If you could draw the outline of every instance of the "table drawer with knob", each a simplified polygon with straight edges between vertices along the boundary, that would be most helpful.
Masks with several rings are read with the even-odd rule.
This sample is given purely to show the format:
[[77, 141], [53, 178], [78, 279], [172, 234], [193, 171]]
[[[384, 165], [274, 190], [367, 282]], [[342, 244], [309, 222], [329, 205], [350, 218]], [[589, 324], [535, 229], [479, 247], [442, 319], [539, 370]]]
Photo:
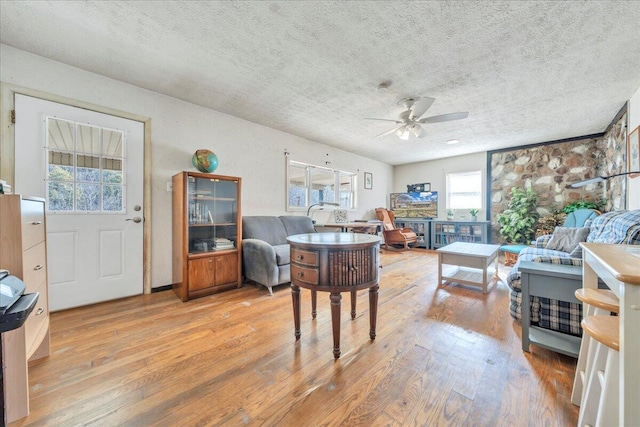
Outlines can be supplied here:
[[310, 266], [314, 266], [314, 267], [319, 265], [318, 256], [318, 252], [302, 250], [294, 248], [292, 248], [290, 253], [291, 257], [291, 261], [298, 264]]
[[292, 281], [298, 281], [314, 285], [317, 285], [319, 282], [319, 272], [317, 269], [309, 268], [302, 267], [291, 263], [291, 273]]

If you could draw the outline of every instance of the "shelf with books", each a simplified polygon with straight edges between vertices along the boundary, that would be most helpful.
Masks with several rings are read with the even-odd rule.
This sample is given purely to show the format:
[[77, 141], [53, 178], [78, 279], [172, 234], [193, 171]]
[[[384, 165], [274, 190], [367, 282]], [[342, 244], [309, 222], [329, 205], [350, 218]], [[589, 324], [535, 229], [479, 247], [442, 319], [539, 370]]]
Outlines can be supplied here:
[[430, 248], [431, 244], [430, 238], [431, 234], [430, 230], [431, 228], [431, 219], [405, 218], [395, 218], [395, 226], [398, 228], [409, 228], [413, 230], [416, 234], [418, 238], [416, 246], [428, 249]]
[[434, 249], [456, 242], [481, 243], [488, 243], [489, 229], [490, 224], [489, 221], [445, 221], [433, 220], [431, 230], [431, 247]]

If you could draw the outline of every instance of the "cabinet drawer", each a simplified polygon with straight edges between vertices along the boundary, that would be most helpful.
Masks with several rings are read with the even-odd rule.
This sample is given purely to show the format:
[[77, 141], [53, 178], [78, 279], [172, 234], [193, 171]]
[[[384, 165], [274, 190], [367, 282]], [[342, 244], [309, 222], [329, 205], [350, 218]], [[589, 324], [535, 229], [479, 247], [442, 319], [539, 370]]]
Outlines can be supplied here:
[[290, 253], [291, 261], [299, 264], [311, 266], [318, 266], [318, 253], [314, 251], [308, 251], [292, 248]]
[[42, 341], [42, 339], [47, 332], [49, 322], [48, 301], [48, 288], [46, 283], [44, 283], [34, 291], [39, 292], [39, 297], [36, 305], [25, 323], [25, 345], [27, 354], [27, 358], [30, 358]]
[[44, 202], [29, 200], [22, 200], [21, 203], [23, 250], [26, 250], [34, 246], [39, 243], [44, 241], [45, 237], [44, 206]]
[[45, 242], [41, 242], [41, 243], [23, 252], [23, 280], [27, 286], [26, 291], [28, 292], [32, 292], [44, 282], [46, 282], [46, 251]]
[[319, 284], [319, 273], [317, 269], [307, 268], [301, 267], [291, 263], [291, 279], [315, 285]]

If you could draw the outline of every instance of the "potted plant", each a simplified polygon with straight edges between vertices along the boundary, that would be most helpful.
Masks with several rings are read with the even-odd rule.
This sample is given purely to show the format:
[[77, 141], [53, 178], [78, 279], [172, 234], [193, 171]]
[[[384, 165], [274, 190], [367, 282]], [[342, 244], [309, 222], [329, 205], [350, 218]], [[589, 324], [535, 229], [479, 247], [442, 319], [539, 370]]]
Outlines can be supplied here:
[[539, 216], [536, 209], [537, 201], [537, 194], [530, 188], [524, 190], [520, 188], [513, 187], [511, 191], [511, 198], [506, 209], [497, 216], [497, 223], [501, 226], [499, 233], [508, 243], [517, 244], [528, 244], [533, 238], [536, 230], [536, 226]]
[[449, 220], [453, 220], [455, 215], [455, 210], [453, 209], [447, 209], [447, 219]]
[[536, 240], [539, 236], [552, 234], [556, 226], [561, 226], [564, 224], [567, 214], [563, 212], [553, 208], [551, 213], [539, 219], [536, 228], [535, 236]]
[[477, 214], [478, 214], [480, 209], [476, 208], [471, 208], [470, 210], [469, 208], [470, 220], [473, 221], [477, 221]]
[[597, 201], [586, 200], [582, 200], [573, 202], [566, 205], [562, 210], [566, 215], [576, 210], [581, 209], [595, 209], [601, 212], [606, 205], [607, 200], [603, 198]]

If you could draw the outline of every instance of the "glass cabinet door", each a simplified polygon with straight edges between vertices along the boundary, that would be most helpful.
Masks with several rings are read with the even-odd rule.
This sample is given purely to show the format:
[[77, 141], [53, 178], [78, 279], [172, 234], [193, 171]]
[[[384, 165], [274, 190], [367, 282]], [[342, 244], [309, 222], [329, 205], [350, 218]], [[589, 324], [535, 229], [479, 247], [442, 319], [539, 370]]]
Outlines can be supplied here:
[[193, 176], [188, 176], [187, 191], [188, 250], [190, 254], [218, 251], [233, 249], [237, 247], [237, 233], [238, 185], [237, 181], [214, 178], [204, 178]]

